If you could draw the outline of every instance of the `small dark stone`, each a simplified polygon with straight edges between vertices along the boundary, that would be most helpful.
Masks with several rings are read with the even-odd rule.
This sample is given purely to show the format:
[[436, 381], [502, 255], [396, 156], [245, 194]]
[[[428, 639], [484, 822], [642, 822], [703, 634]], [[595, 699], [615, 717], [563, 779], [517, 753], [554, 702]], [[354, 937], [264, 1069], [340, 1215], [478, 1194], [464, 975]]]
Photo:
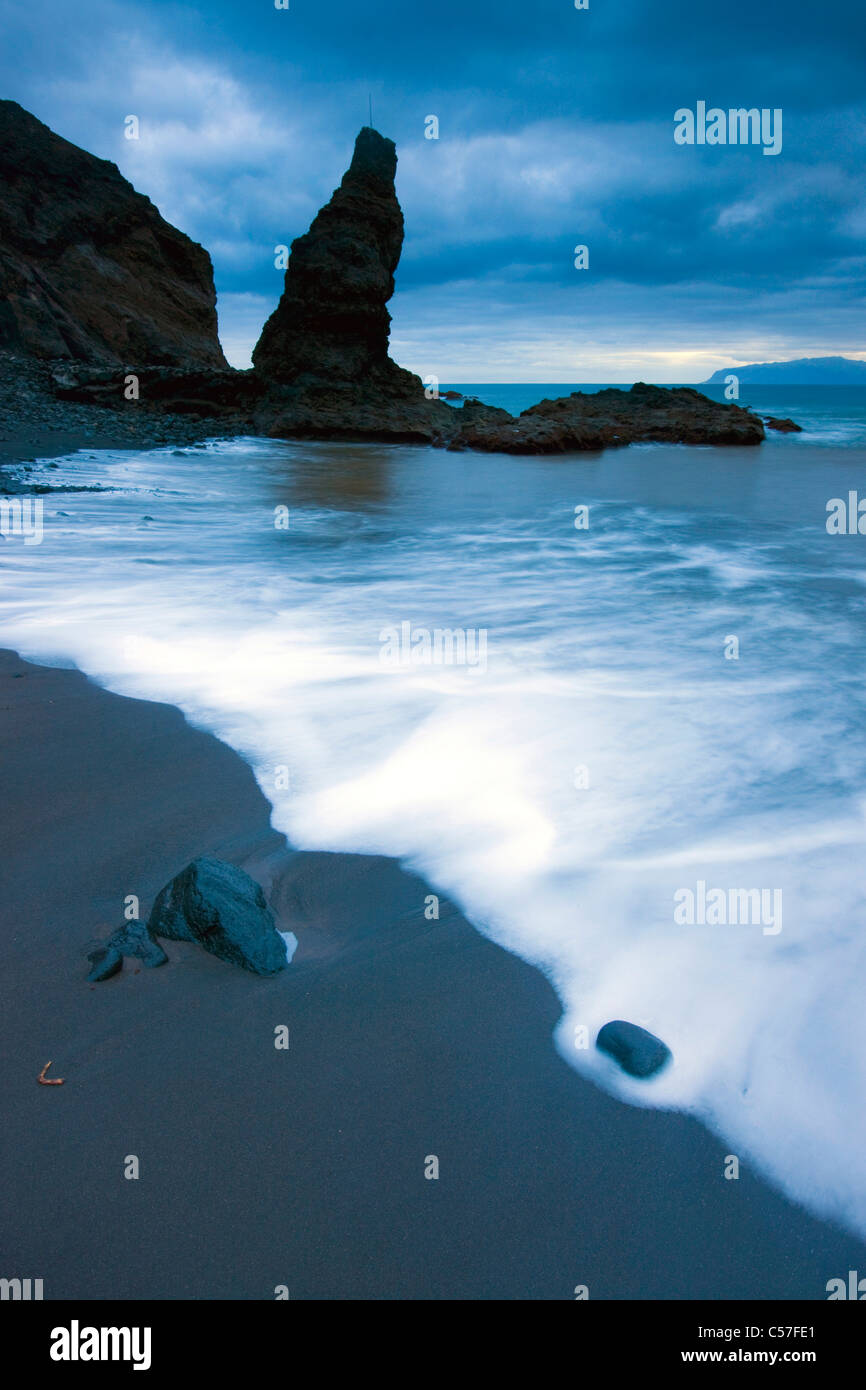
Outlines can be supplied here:
[[195, 860], [162, 889], [155, 902], [148, 924], [149, 933], [171, 939], [195, 942], [219, 958], [261, 975], [274, 975], [287, 965], [285, 943], [277, 931], [260, 886], [241, 869], [211, 857], [202, 857]]
[[121, 969], [123, 956], [130, 956], [140, 959], [146, 967], [153, 968], [166, 963], [168, 958], [162, 947], [149, 933], [146, 925], [137, 919], [123, 923], [106, 941], [87, 954], [92, 966], [87, 981], [98, 982], [110, 978]]
[[642, 1027], [623, 1020], [615, 1020], [604, 1025], [597, 1036], [596, 1043], [597, 1048], [611, 1057], [630, 1075], [640, 1078], [646, 1078], [658, 1072], [672, 1057], [670, 1050], [658, 1037]]
[[114, 946], [107, 944], [88, 953], [88, 959], [91, 963], [91, 969], [87, 977], [88, 982], [100, 982], [110, 978], [122, 969], [122, 955]]
[[780, 432], [786, 433], [793, 432], [802, 432], [802, 427], [789, 418], [765, 416], [764, 418], [767, 428]]
[[169, 959], [162, 947], [149, 932], [147, 925], [135, 919], [126, 922], [112, 934], [107, 944], [122, 954], [135, 957], [143, 961], [145, 967], [152, 968], [165, 964]]

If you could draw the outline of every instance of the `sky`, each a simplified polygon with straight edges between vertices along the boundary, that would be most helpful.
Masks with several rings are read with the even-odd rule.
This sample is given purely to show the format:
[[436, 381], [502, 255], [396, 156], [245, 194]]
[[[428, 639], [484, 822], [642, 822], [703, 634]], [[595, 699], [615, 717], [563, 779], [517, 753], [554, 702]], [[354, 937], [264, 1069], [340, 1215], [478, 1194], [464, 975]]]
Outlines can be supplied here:
[[[359, 128], [370, 121], [398, 145], [397, 191], [407, 223], [394, 300], [391, 354], [402, 366], [445, 383], [702, 381], [718, 368], [746, 362], [841, 354], [866, 358], [866, 179], [866, 29], [861, 0], [725, 0], [591, 0], [579, 11], [572, 0], [366, 0], [287, 0], [201, 0], [189, 6], [164, 0], [0, 0], [0, 95], [18, 101], [64, 137], [114, 163], [166, 218], [208, 248], [214, 262], [221, 340], [231, 363], [248, 367], [250, 352], [283, 287], [273, 251], [302, 233], [342, 178]], [[761, 145], [677, 144], [674, 116], [701, 101], [712, 107], [782, 110], [782, 149], [766, 156]], [[139, 117], [139, 140], [124, 137], [128, 115]], [[588, 268], [574, 267], [578, 245], [588, 247]], [[425, 137], [436, 115], [439, 139]]]

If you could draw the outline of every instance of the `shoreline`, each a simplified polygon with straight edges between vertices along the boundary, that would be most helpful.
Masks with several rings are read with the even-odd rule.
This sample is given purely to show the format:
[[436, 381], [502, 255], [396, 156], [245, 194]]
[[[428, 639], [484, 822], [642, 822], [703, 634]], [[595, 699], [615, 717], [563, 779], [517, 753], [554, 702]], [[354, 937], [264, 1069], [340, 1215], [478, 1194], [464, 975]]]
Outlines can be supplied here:
[[187, 371], [139, 367], [133, 404], [124, 397], [124, 372], [26, 357], [0, 349], [0, 492], [22, 491], [22, 483], [3, 474], [3, 468], [17, 464], [27, 471], [37, 458], [55, 457], [76, 449], [151, 448], [190, 445], [214, 438], [250, 435], [291, 441], [413, 443], [461, 452], [542, 455], [586, 454], [648, 442], [694, 445], [755, 447], [767, 439], [762, 418], [734, 403], [720, 403], [690, 387], [660, 387], [637, 382], [627, 390], [615, 387], [538, 401], [516, 414], [468, 396], [457, 410], [440, 398], [428, 398], [420, 379], [391, 362], [362, 381], [332, 381], [329, 375], [306, 385], [275, 383], [248, 370]]
[[31, 465], [38, 459], [57, 458], [79, 450], [129, 450], [189, 445], [225, 435], [219, 419], [202, 419], [144, 410], [112, 411], [99, 404], [72, 402], [59, 398], [52, 388], [52, 364], [0, 350], [0, 492], [25, 489], [27, 484], [17, 485], [3, 473], [5, 468]]
[[[725, 1145], [687, 1114], [626, 1106], [574, 1072], [553, 1047], [560, 1002], [543, 974], [482, 936], [444, 898], [439, 922], [422, 915], [427, 884], [386, 857], [292, 850], [270, 824], [270, 806], [241, 757], [169, 706], [109, 694], [75, 670], [34, 665], [2, 651], [0, 677], [5, 767], [0, 945], [7, 987], [3, 1096], [9, 1136], [0, 1172], [6, 1199], [3, 1275], [43, 1278], [45, 1299], [270, 1299], [285, 1284], [292, 1299], [569, 1299], [584, 1284], [591, 1299], [826, 1299], [826, 1281], [866, 1265], [864, 1241], [788, 1201], [742, 1161], [739, 1180], [724, 1180]], [[271, 980], [250, 976], [183, 942], [165, 942], [171, 963], [151, 972], [126, 959], [120, 976], [88, 986], [86, 951], [122, 922], [124, 896], [138, 894], [144, 918], [157, 891], [192, 858], [205, 852], [239, 863], [264, 885], [281, 930], [293, 930], [300, 942], [292, 965]], [[40, 1088], [35, 1079], [49, 1057], [64, 1087]], [[124, 1161], [132, 1153], [141, 1161], [138, 1181], [124, 1180]], [[274, 1028], [289, 1026], [289, 1051], [274, 1049]], [[439, 1158], [439, 1180], [424, 1179], [428, 1156]]]

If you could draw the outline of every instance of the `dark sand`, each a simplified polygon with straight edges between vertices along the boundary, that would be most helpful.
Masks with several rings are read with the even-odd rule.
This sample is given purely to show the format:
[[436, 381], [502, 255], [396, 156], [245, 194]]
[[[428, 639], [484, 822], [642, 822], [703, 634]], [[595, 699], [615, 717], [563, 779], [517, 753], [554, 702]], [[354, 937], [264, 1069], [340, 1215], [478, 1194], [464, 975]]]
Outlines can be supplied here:
[[178, 427], [173, 416], [166, 425], [164, 418], [152, 413], [145, 415], [134, 433], [105, 408], [93, 407], [98, 416], [92, 427], [52, 427], [33, 424], [16, 431], [8, 431], [0, 440], [0, 467], [38, 460], [63, 457], [79, 451], [90, 452], [98, 450], [136, 450], [174, 445], [182, 447], [211, 438], [223, 438], [231, 432], [211, 421], [188, 423]]
[[[825, 1298], [826, 1280], [866, 1266], [866, 1247], [792, 1205], [743, 1166], [739, 1182], [722, 1178], [725, 1148], [689, 1117], [626, 1107], [579, 1078], [557, 1055], [550, 1039], [560, 1008], [543, 976], [486, 940], [444, 902], [442, 921], [424, 921], [424, 885], [388, 859], [288, 852], [269, 824], [269, 808], [242, 759], [168, 707], [106, 695], [75, 672], [38, 668], [0, 655], [3, 780], [0, 908], [3, 990], [2, 1277], [43, 1278], [46, 1299], [271, 1299], [281, 1283], [295, 1299], [571, 1299], [575, 1285], [587, 1284], [592, 1299]], [[122, 974], [96, 987], [85, 983], [88, 944], [120, 923], [124, 895], [138, 893], [145, 913], [156, 890], [193, 856], [204, 851], [245, 864], [271, 891], [282, 929], [295, 929], [301, 944], [292, 966], [273, 980], [258, 979], [184, 943], [166, 942], [171, 964], [149, 972], [126, 960]], [[49, 1058], [64, 1087], [39, 1087], [36, 1076]], [[274, 1026], [285, 1022], [292, 1032], [289, 1052], [274, 1050]], [[432, 1153], [441, 1161], [439, 1181], [424, 1180], [424, 1160]], [[122, 1176], [128, 1154], [140, 1159], [139, 1181]]]

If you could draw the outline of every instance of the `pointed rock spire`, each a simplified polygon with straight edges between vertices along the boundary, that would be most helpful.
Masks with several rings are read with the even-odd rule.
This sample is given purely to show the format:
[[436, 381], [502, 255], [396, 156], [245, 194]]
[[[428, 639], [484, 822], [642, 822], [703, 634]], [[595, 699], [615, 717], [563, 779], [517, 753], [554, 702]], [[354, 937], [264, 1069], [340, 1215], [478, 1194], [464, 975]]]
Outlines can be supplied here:
[[357, 137], [351, 163], [338, 189], [317, 215], [308, 232], [293, 241], [282, 298], [266, 324], [252, 357], [257, 372], [270, 380], [283, 383], [323, 381], [363, 383], [379, 368], [390, 368], [388, 345], [390, 318], [386, 305], [394, 291], [394, 275], [402, 248], [404, 221], [395, 190], [396, 146], [372, 128], [364, 126]]

